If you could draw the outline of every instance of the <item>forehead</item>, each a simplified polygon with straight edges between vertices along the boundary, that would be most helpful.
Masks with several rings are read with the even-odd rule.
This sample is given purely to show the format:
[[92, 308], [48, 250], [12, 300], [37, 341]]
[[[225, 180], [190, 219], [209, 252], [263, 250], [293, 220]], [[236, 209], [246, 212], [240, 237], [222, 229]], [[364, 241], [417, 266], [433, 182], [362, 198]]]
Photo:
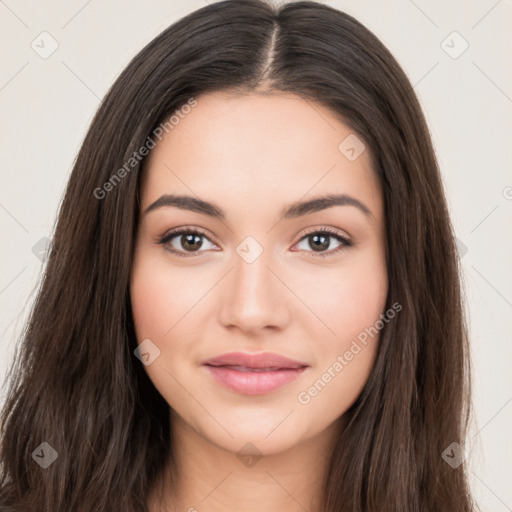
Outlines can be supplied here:
[[146, 163], [142, 185], [142, 209], [164, 193], [187, 193], [217, 202], [239, 203], [240, 207], [262, 198], [273, 199], [278, 206], [311, 194], [330, 193], [347, 193], [364, 197], [376, 210], [380, 210], [380, 189], [378, 180], [371, 166], [369, 152], [365, 150], [355, 159], [347, 158], [345, 141], [362, 145], [355, 147], [359, 153], [363, 145], [350, 128], [326, 107], [295, 95], [279, 93], [268, 94], [232, 95], [216, 92], [197, 97], [197, 105], [179, 119], [151, 152]]

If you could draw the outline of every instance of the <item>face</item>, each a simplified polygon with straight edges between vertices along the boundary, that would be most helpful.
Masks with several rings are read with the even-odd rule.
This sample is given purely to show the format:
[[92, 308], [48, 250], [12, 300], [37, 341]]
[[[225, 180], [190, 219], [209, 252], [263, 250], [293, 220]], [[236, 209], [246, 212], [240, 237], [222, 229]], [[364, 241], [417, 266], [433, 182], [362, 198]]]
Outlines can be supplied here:
[[[235, 452], [250, 441], [263, 454], [277, 453], [333, 429], [361, 392], [373, 367], [382, 321], [388, 289], [381, 189], [361, 141], [327, 108], [294, 95], [283, 94], [236, 96], [214, 92], [197, 98], [197, 105], [178, 121], [149, 154], [141, 187], [141, 210], [130, 285], [131, 300], [137, 338], [149, 378], [171, 408], [172, 421], [217, 446]], [[316, 200], [329, 196], [339, 196], [334, 202]]]

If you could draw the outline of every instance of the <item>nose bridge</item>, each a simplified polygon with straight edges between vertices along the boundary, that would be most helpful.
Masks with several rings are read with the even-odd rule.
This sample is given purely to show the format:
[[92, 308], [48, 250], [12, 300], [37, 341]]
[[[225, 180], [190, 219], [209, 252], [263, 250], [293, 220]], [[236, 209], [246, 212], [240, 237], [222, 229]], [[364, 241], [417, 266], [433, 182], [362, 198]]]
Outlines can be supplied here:
[[233, 254], [233, 270], [228, 281], [226, 293], [222, 307], [222, 320], [225, 325], [235, 324], [244, 330], [256, 329], [267, 326], [282, 326], [288, 319], [285, 292], [287, 291], [268, 267], [272, 268], [272, 250], [263, 247], [254, 237], [247, 237], [236, 247], [236, 254]]

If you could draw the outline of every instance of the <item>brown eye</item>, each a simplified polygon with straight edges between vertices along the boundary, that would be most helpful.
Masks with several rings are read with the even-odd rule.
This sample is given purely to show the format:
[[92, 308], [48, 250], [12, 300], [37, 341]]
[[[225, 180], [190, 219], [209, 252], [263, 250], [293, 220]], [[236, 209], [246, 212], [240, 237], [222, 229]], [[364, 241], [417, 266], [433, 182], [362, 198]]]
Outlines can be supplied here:
[[[298, 248], [307, 252], [317, 253], [312, 256], [327, 256], [335, 254], [353, 245], [348, 239], [337, 232], [334, 232], [328, 229], [324, 229], [313, 232], [307, 234], [301, 239], [297, 245]], [[300, 244], [304, 244], [301, 247]]]
[[206, 235], [198, 230], [188, 229], [182, 229], [169, 232], [161, 239], [160, 239], [158, 243], [164, 245], [166, 249], [175, 254], [182, 256], [194, 256], [194, 253], [198, 253], [205, 252], [198, 249], [204, 248], [203, 247], [205, 239], [214, 247], [216, 247]]

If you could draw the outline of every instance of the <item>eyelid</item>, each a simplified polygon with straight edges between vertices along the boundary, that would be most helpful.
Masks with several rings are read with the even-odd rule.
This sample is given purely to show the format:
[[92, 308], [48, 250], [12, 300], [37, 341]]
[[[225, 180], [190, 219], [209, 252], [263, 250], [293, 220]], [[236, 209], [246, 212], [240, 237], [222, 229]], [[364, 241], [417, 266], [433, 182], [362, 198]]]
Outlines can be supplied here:
[[317, 233], [328, 233], [335, 236], [345, 239], [350, 242], [350, 236], [346, 233], [345, 233], [338, 229], [328, 226], [317, 226], [312, 228], [308, 228], [299, 235], [300, 236], [299, 241], [303, 239], [306, 236]]
[[191, 233], [197, 234], [203, 236], [212, 242], [218, 245], [214, 240], [215, 239], [211, 235], [201, 228], [193, 226], [178, 226], [167, 231], [160, 237], [158, 237], [159, 241], [160, 241], [172, 238], [173, 235], [177, 235], [187, 233], [193, 234]]

